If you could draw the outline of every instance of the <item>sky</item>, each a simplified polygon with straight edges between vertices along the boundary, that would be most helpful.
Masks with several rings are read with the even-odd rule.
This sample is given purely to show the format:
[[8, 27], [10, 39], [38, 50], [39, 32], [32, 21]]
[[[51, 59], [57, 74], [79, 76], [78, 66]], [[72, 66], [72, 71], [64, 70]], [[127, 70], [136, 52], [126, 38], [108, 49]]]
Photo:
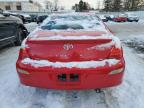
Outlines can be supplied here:
[[[71, 9], [71, 8], [74, 4], [79, 2], [81, 0], [58, 0], [59, 2], [59, 6], [63, 6], [67, 9]], [[93, 8], [97, 8], [98, 6], [99, 1], [100, 3], [101, 8], [103, 6], [102, 3], [103, 5], [103, 0], [82, 0], [88, 2]], [[24, 0], [0, 0], [1, 1], [26, 1]], [[42, 3], [46, 0], [33, 0], [33, 1], [37, 1], [41, 3]], [[47, 0], [48, 1], [52, 1], [52, 2], [55, 0]]]

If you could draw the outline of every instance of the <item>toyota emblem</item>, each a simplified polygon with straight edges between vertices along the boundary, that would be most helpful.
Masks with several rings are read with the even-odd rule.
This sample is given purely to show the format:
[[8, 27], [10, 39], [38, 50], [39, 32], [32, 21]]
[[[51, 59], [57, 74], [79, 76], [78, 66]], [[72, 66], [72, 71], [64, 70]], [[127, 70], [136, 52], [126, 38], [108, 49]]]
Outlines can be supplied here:
[[70, 50], [73, 49], [73, 45], [71, 44], [64, 44], [63, 48], [66, 50]]

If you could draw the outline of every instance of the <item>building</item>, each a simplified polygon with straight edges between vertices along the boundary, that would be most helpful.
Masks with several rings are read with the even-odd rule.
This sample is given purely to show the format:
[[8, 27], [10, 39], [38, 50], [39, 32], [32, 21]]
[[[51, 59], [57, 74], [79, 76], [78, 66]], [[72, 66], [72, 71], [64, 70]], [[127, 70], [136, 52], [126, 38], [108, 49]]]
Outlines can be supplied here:
[[15, 1], [6, 1], [2, 0], [4, 1], [0, 1], [0, 8], [4, 10], [11, 11], [16, 11], [31, 12], [37, 12], [41, 11], [42, 8], [40, 4], [36, 2], [30, 1], [32, 0], [26, 1], [19, 1], [21, 0], [17, 1], [19, 0]]

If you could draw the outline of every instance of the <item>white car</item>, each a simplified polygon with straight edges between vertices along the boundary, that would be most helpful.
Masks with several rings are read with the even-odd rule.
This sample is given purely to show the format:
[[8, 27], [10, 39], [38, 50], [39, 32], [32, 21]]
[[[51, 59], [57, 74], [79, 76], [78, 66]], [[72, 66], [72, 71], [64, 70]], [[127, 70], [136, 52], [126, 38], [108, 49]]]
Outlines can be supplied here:
[[126, 19], [130, 22], [134, 22], [132, 21], [138, 22], [139, 21], [139, 17], [136, 15], [132, 13], [127, 13], [127, 18], [129, 19]]

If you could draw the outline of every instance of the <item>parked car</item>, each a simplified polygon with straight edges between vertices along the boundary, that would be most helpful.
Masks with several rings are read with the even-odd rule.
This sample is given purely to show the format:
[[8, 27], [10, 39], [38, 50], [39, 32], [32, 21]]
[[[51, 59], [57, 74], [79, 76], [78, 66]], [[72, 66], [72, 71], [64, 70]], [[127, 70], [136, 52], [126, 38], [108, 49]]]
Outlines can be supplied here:
[[30, 15], [26, 14], [19, 14], [22, 18], [23, 16], [23, 21], [24, 23], [28, 23], [32, 22], [32, 19]]
[[130, 22], [134, 22], [132, 21], [138, 22], [139, 21], [139, 17], [136, 15], [132, 13], [127, 13], [127, 20]]
[[120, 40], [111, 33], [108, 28], [98, 17], [93, 14], [81, 13], [77, 13], [73, 14], [65, 14], [51, 15], [43, 22], [39, 28], [38, 28], [32, 33], [29, 36], [23, 43], [23, 47], [20, 50], [19, 57], [16, 64], [16, 67], [21, 83], [28, 86], [39, 87], [41, 88], [70, 90], [93, 89], [104, 88], [109, 87], [116, 86], [122, 83], [122, 80], [125, 68], [125, 62], [123, 56], [123, 51], [120, 42]]
[[10, 13], [12, 12], [8, 13], [12, 16], [13, 16], [17, 17], [21, 19], [24, 24], [25, 22], [24, 17], [21, 15], [17, 13]]
[[114, 15], [105, 15], [106, 19], [109, 21], [113, 21], [114, 17]]
[[37, 17], [39, 16], [35, 15], [30, 15], [31, 17], [32, 22], [36, 22], [37, 21]]
[[121, 14], [114, 16], [113, 21], [118, 22], [126, 22], [127, 20], [127, 16], [124, 14]]
[[37, 24], [41, 23], [49, 16], [47, 15], [40, 15], [42, 16], [38, 16], [37, 19]]
[[21, 45], [21, 43], [23, 40], [27, 36], [28, 32], [24, 25], [23, 24], [22, 20], [20, 18], [13, 16], [8, 13], [5, 13], [1, 11], [0, 14], [0, 47], [6, 46], [7, 45], [11, 43], [14, 43], [16, 45]]
[[22, 15], [18, 13], [10, 13], [12, 12], [8, 13], [12, 16], [14, 16], [20, 18], [25, 25], [26, 21], [23, 15]]
[[106, 15], [99, 15], [99, 18], [104, 22], [108, 22], [108, 19], [104, 16]]

